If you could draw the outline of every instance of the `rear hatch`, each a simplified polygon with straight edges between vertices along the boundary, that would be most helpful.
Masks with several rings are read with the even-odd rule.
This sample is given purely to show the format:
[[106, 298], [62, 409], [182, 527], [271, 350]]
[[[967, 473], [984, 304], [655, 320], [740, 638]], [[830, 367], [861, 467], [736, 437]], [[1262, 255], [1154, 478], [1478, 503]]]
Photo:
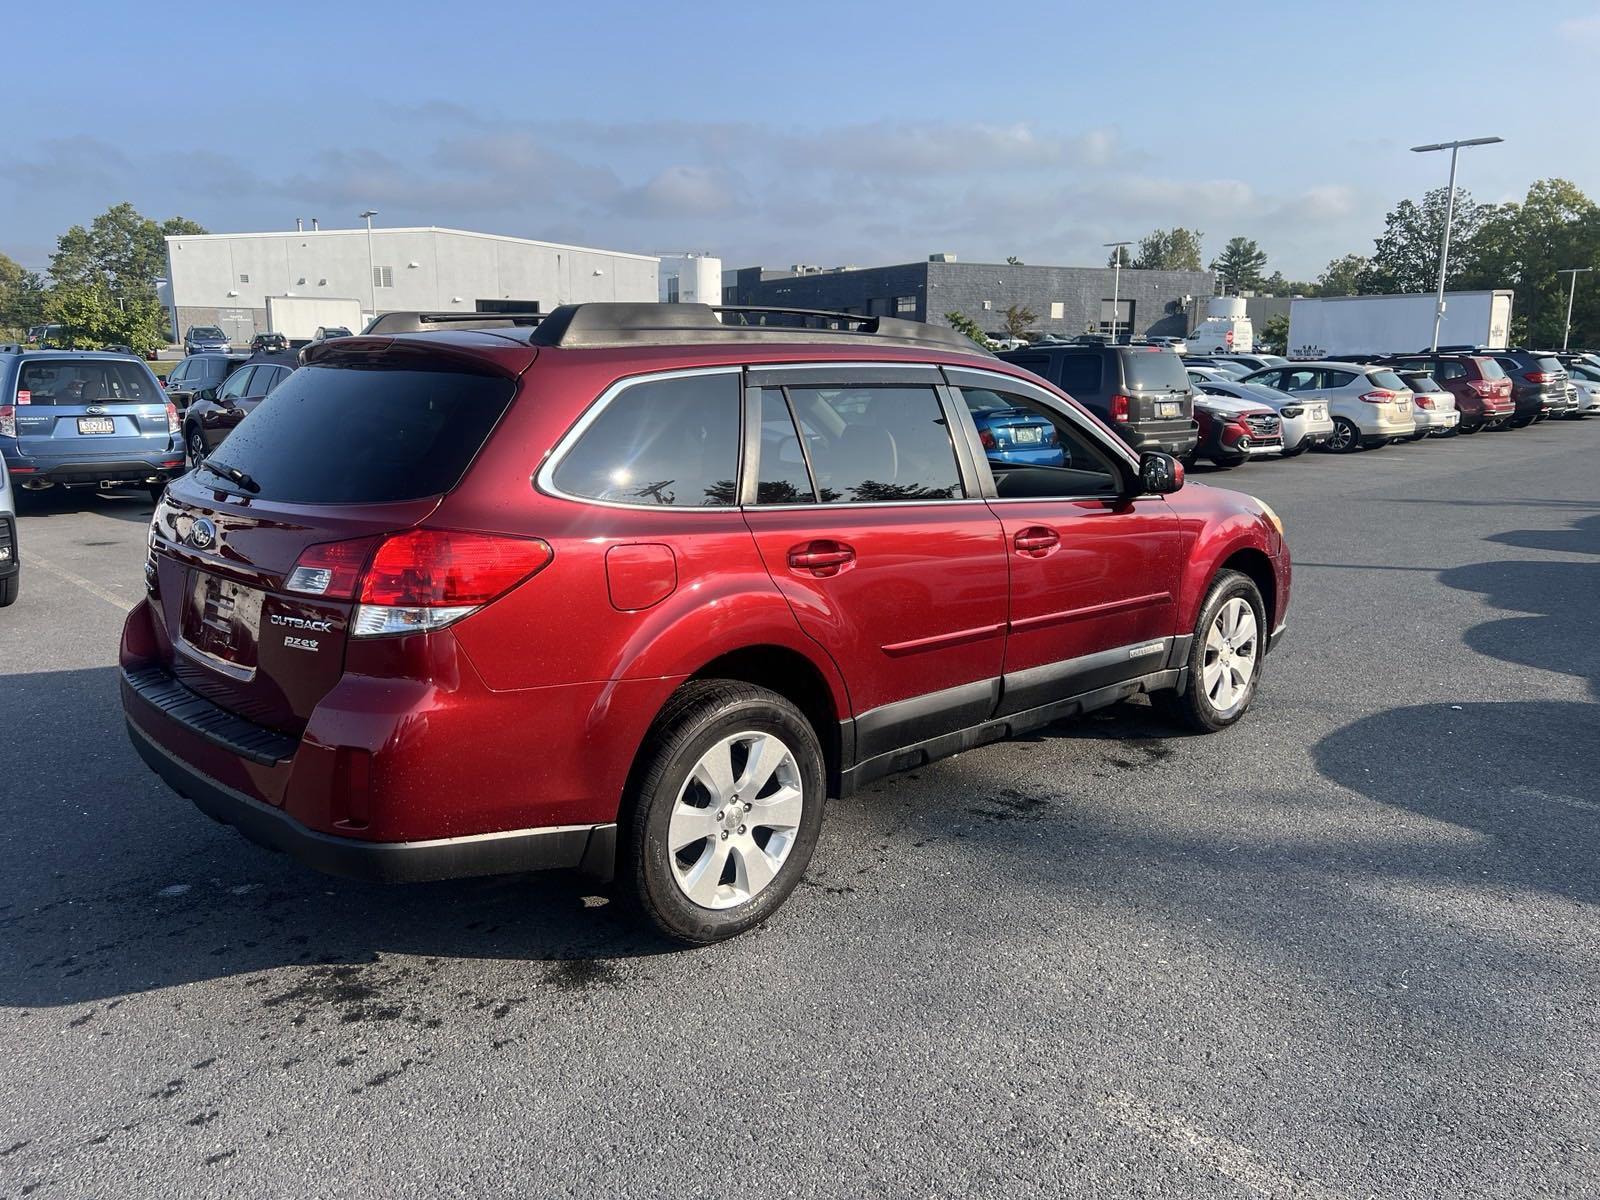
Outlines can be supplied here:
[[14, 398], [16, 431], [20, 453], [45, 465], [56, 463], [95, 463], [160, 457], [170, 446], [172, 433], [165, 396], [151, 372], [139, 362], [106, 358], [54, 356], [22, 362]]
[[1123, 390], [1128, 397], [1129, 424], [1151, 432], [1181, 432], [1187, 428], [1192, 418], [1194, 392], [1183, 363], [1175, 352], [1161, 347], [1130, 348], [1117, 351], [1122, 364]]
[[219, 706], [256, 723], [291, 734], [300, 734], [318, 702], [341, 678], [354, 610], [353, 588], [384, 536], [414, 527], [436, 509], [442, 496], [456, 486], [511, 402], [517, 380], [463, 357], [448, 357], [385, 339], [362, 339], [295, 372], [252, 412], [209, 461], [170, 486], [156, 513], [152, 536], [157, 601], [173, 651], [168, 667], [182, 683]]

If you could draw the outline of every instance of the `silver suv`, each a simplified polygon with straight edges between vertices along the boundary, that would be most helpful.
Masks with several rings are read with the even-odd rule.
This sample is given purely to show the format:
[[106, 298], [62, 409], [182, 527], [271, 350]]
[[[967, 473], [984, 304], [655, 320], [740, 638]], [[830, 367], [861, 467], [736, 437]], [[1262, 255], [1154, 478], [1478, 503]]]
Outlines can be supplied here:
[[1388, 367], [1344, 362], [1306, 362], [1272, 367], [1249, 374], [1240, 382], [1265, 384], [1304, 399], [1325, 401], [1334, 425], [1327, 447], [1334, 452], [1350, 452], [1360, 448], [1375, 448], [1399, 440], [1412, 438], [1417, 426], [1413, 413], [1413, 395], [1400, 376]]

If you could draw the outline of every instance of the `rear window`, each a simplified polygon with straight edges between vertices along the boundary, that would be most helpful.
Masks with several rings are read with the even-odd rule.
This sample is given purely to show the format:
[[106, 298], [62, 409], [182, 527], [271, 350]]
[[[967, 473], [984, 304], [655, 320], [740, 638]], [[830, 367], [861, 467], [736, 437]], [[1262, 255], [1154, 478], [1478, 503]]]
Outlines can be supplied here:
[[1168, 350], [1150, 351], [1135, 351], [1123, 352], [1124, 371], [1127, 387], [1134, 389], [1156, 389], [1185, 390], [1190, 386], [1183, 364], [1176, 354]]
[[17, 402], [38, 405], [76, 405], [96, 403], [148, 403], [164, 401], [164, 396], [148, 371], [134, 363], [111, 361], [57, 359], [45, 361], [35, 360], [24, 363], [19, 374]]
[[1507, 378], [1506, 373], [1498, 361], [1487, 358], [1476, 359], [1482, 378], [1489, 380], [1502, 379]]
[[1415, 392], [1431, 393], [1440, 392], [1444, 390], [1430, 375], [1418, 373], [1411, 373], [1403, 377], [1409, 389]]
[[[456, 371], [345, 366], [308, 366], [294, 372], [230, 434], [216, 459], [249, 475], [260, 487], [259, 498], [290, 503], [324, 504], [396, 502], [440, 494], [454, 487], [509, 404], [517, 385], [511, 380]], [[207, 473], [206, 486], [232, 487]]]
[[1395, 372], [1383, 369], [1367, 371], [1367, 378], [1375, 387], [1396, 391], [1409, 390], [1407, 384]]
[[1539, 371], [1550, 373], [1564, 373], [1565, 369], [1562, 363], [1554, 357], [1540, 357], [1536, 360]]

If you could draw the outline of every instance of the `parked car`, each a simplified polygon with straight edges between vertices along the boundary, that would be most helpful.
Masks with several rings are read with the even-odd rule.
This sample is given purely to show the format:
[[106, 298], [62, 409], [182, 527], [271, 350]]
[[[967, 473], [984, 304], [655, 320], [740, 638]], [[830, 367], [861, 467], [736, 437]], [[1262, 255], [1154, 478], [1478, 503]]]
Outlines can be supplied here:
[[15, 602], [19, 595], [21, 567], [16, 516], [15, 498], [4, 458], [0, 456], [0, 608], [8, 607]]
[[341, 326], [318, 326], [314, 333], [310, 344], [315, 345], [336, 338], [345, 338], [353, 336], [352, 332], [349, 328]]
[[[153, 516], [144, 600], [128, 614], [120, 654], [122, 699], [134, 748], [178, 792], [248, 836], [332, 872], [399, 881], [573, 866], [611, 874], [664, 933], [690, 943], [716, 942], [766, 919], [801, 879], [816, 845], [827, 794], [1143, 692], [1202, 732], [1232, 726], [1250, 708], [1264, 656], [1282, 637], [1292, 578], [1279, 520], [1262, 502], [1217, 488], [1182, 488], [1182, 466], [1163, 452], [1139, 456], [1058, 388], [976, 349], [953, 331], [890, 318], [855, 319], [852, 330], [723, 325], [709, 306], [675, 305], [668, 331], [656, 305], [590, 304], [560, 307], [529, 334], [436, 333], [323, 342], [204, 466], [174, 482]], [[971, 412], [1023, 408], [1051, 422], [1070, 466], [990, 461]]]
[[183, 443], [191, 465], [198, 465], [227, 438], [234, 428], [297, 367], [297, 358], [286, 351], [277, 354], [257, 356], [236, 370], [218, 387], [206, 387], [199, 392], [183, 416]]
[[1242, 354], [1230, 352], [1208, 356], [1218, 362], [1229, 362], [1237, 364], [1249, 371], [1264, 369], [1268, 367], [1286, 364], [1290, 360], [1280, 355], [1262, 353]]
[[1034, 372], [1068, 393], [1110, 426], [1136, 451], [1162, 451], [1181, 458], [1193, 452], [1197, 439], [1197, 427], [1192, 416], [1193, 388], [1177, 355], [1161, 348], [1074, 343], [1032, 347], [1025, 351], [1001, 352], [1000, 359]]
[[991, 464], [1016, 464], [1061, 467], [1067, 465], [1063, 446], [1057, 438], [1055, 427], [1049, 420], [1026, 409], [1012, 406], [998, 395], [978, 403], [969, 402], [968, 406], [983, 449]]
[[142, 359], [96, 352], [58, 351], [26, 351], [0, 356], [0, 456], [6, 461], [14, 486], [33, 491], [52, 487], [109, 489], [142, 485], [158, 498], [167, 479], [183, 472], [178, 413]]
[[1514, 427], [1523, 427], [1551, 416], [1565, 415], [1571, 405], [1566, 390], [1566, 370], [1555, 356], [1519, 349], [1489, 351], [1512, 381], [1515, 413], [1507, 422]]
[[1186, 363], [1185, 371], [1192, 384], [1197, 388], [1202, 384], [1208, 382], [1235, 382], [1243, 377], [1244, 372], [1225, 370], [1212, 366]]
[[1138, 345], [1154, 346], [1171, 350], [1181, 355], [1188, 353], [1188, 343], [1186, 338], [1178, 336], [1147, 336], [1142, 338], [1132, 339], [1131, 344]]
[[177, 362], [162, 383], [168, 399], [173, 402], [181, 416], [186, 412], [196, 395], [209, 388], [218, 388], [228, 376], [249, 358], [245, 355], [214, 352], [193, 354]]
[[1580, 359], [1575, 359], [1567, 365], [1570, 382], [1578, 389], [1580, 401], [1578, 415], [1585, 417], [1600, 414], [1600, 368]]
[[62, 348], [69, 340], [69, 335], [65, 325], [57, 323], [45, 323], [28, 328], [26, 340], [31, 346], [42, 349], [49, 348]]
[[1473, 434], [1480, 430], [1501, 428], [1515, 413], [1512, 383], [1505, 371], [1494, 358], [1478, 353], [1439, 352], [1392, 356], [1383, 360], [1403, 374], [1423, 370], [1454, 396], [1459, 416], [1458, 430], [1464, 434]]
[[1208, 395], [1203, 390], [1195, 396], [1194, 411], [1198, 426], [1198, 444], [1188, 462], [1203, 456], [1219, 468], [1231, 469], [1254, 457], [1281, 454], [1283, 447], [1280, 420], [1276, 410], [1259, 402], [1226, 396]]
[[1269, 368], [1246, 376], [1244, 382], [1261, 383], [1304, 400], [1319, 400], [1326, 403], [1335, 427], [1326, 445], [1335, 452], [1349, 452], [1362, 448], [1377, 448], [1412, 436], [1416, 429], [1409, 390], [1394, 371], [1384, 366], [1325, 361], [1291, 364]]
[[191, 326], [185, 333], [183, 347], [186, 355], [205, 352], [228, 352], [231, 348], [229, 340], [225, 333], [217, 326]]
[[1419, 441], [1431, 435], [1446, 435], [1454, 433], [1458, 428], [1460, 416], [1456, 408], [1454, 396], [1444, 388], [1426, 371], [1398, 371], [1399, 375], [1412, 395], [1412, 414], [1417, 428], [1410, 438]]
[[1294, 397], [1263, 384], [1238, 381], [1219, 382], [1213, 381], [1198, 385], [1198, 392], [1214, 396], [1227, 396], [1264, 404], [1274, 409], [1280, 417], [1284, 457], [1295, 457], [1316, 446], [1326, 445], [1335, 428], [1325, 402]]
[[256, 334], [251, 340], [250, 349], [252, 353], [275, 352], [287, 351], [290, 347], [288, 340], [283, 334], [271, 331]]

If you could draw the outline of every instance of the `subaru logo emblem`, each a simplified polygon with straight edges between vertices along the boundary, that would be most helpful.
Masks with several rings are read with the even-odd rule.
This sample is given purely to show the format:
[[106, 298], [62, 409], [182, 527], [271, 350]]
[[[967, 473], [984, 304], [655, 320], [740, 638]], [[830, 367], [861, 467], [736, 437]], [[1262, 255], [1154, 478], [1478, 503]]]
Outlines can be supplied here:
[[217, 532], [216, 527], [210, 519], [202, 517], [196, 520], [190, 530], [187, 539], [194, 548], [201, 550], [209, 549], [215, 543]]
[[106, 411], [104, 406], [96, 404], [92, 404], [86, 407], [86, 412], [90, 415], [103, 415]]

